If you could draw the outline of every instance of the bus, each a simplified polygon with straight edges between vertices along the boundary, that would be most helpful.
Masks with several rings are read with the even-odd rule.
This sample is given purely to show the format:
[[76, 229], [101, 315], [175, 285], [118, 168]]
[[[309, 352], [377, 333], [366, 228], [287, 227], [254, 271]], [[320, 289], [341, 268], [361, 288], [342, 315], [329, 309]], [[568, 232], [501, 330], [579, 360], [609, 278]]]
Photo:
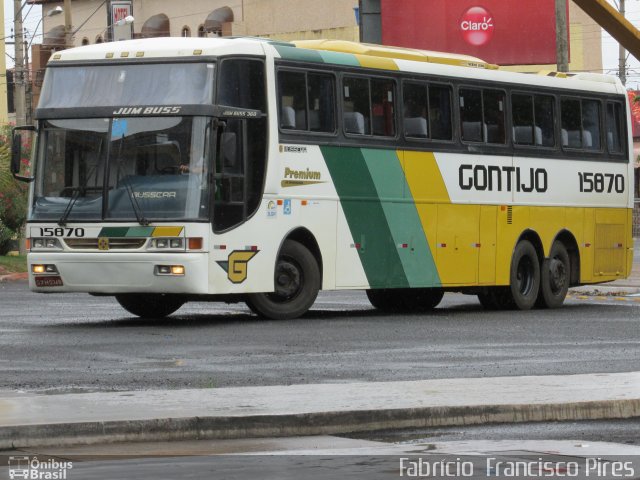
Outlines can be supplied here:
[[[150, 319], [170, 315], [188, 301], [244, 302], [259, 316], [275, 319], [298, 318], [310, 309], [320, 290], [363, 289], [374, 307], [383, 311], [427, 311], [437, 306], [446, 291], [476, 295], [485, 309], [559, 308], [571, 286], [612, 281], [629, 275], [632, 261], [633, 166], [628, 102], [623, 85], [616, 78], [597, 74], [544, 72], [540, 74], [509, 73], [473, 57], [331, 40], [284, 42], [254, 38], [155, 38], [99, 44], [55, 52], [47, 66], [34, 124], [14, 130], [12, 167], [15, 176], [31, 183], [27, 229], [29, 285], [34, 292], [83, 292], [114, 297], [129, 313]], [[19, 162], [24, 134], [35, 137], [30, 171]]]

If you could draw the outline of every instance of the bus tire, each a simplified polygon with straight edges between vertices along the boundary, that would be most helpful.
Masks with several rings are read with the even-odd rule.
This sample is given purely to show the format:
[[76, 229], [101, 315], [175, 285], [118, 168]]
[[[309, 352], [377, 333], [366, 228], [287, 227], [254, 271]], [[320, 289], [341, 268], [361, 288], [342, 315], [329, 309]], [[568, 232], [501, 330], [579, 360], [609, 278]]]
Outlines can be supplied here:
[[320, 270], [316, 259], [308, 249], [298, 242], [291, 240], [285, 240], [282, 247], [277, 261], [274, 275], [275, 292], [248, 294], [245, 300], [248, 307], [255, 313], [262, 317], [273, 319], [291, 319], [299, 317], [308, 311], [315, 301], [321, 285]]
[[121, 306], [130, 313], [139, 317], [148, 319], [155, 318], [163, 318], [177, 311], [185, 302], [183, 298], [177, 295], [161, 294], [123, 294], [114, 296]]
[[541, 283], [536, 306], [543, 308], [559, 308], [563, 303], [568, 291], [570, 280], [570, 259], [567, 250], [561, 242], [555, 241], [552, 246], [549, 254], [549, 258], [542, 263], [541, 272]]
[[538, 296], [540, 285], [540, 265], [536, 251], [533, 245], [527, 240], [522, 240], [517, 244], [512, 257], [510, 272], [510, 296], [515, 307], [520, 310], [530, 310], [535, 304]]
[[425, 311], [431, 310], [439, 304], [444, 295], [444, 291], [439, 288], [413, 288], [403, 289], [370, 289], [366, 291], [367, 296], [370, 302], [376, 309], [387, 312], [402, 312]]

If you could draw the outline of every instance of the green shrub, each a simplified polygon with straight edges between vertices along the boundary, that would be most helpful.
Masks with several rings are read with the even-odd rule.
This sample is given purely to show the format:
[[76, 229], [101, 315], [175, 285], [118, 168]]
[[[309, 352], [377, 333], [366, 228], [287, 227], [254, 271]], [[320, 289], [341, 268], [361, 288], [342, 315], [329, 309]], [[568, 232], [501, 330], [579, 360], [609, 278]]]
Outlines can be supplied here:
[[12, 240], [15, 234], [15, 232], [4, 224], [0, 218], [0, 256], [6, 255], [11, 249], [13, 242]]
[[[6, 254], [6, 249], [10, 248], [10, 240], [17, 235], [19, 237], [26, 220], [27, 210], [28, 184], [14, 180], [10, 171], [10, 143], [11, 125], [0, 126], [0, 255]], [[23, 145], [24, 158], [22, 159], [23, 163], [28, 162], [28, 157], [30, 150], [30, 145]]]

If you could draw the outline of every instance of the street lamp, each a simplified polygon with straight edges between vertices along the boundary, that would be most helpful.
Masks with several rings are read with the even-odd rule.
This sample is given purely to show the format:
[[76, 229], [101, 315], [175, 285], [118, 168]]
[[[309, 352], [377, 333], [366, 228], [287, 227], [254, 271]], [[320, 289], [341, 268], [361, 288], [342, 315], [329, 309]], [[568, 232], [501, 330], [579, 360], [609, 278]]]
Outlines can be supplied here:
[[[63, 8], [59, 6], [57, 6], [53, 9], [48, 11], [46, 14], [47, 17], [51, 17], [60, 14], [64, 12]], [[36, 25], [35, 29], [34, 30], [34, 34], [31, 39], [28, 45], [27, 46], [27, 50], [30, 48], [33, 41], [36, 35], [38, 27], [39, 27], [42, 22], [44, 18], [44, 16], [42, 16]]]
[[[99, 35], [100, 37], [111, 28], [116, 27], [120, 27], [133, 24], [135, 20], [134, 16], [128, 15], [127, 16], [109, 25], [102, 30]], [[74, 36], [79, 29], [77, 29], [77, 30], [73, 32]], [[112, 41], [114, 40], [111, 38], [111, 42]], [[114, 36], [110, 35], [110, 37]]]

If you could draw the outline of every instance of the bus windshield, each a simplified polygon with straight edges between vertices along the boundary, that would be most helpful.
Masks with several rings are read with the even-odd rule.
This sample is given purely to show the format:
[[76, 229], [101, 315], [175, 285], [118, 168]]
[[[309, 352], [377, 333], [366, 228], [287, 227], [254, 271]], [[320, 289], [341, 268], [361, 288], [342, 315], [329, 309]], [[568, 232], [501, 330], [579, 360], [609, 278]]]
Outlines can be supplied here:
[[52, 120], [43, 122], [39, 135], [34, 200], [30, 214], [30, 220], [77, 221], [137, 221], [143, 224], [149, 221], [176, 220], [207, 220], [209, 216], [209, 195], [208, 174], [211, 119], [204, 117], [146, 117], [138, 118]]
[[71, 66], [47, 68], [42, 93], [38, 105], [39, 109], [56, 108], [109, 107], [139, 105], [165, 105], [210, 104], [213, 98], [214, 80], [214, 64], [193, 63], [157, 64]]

